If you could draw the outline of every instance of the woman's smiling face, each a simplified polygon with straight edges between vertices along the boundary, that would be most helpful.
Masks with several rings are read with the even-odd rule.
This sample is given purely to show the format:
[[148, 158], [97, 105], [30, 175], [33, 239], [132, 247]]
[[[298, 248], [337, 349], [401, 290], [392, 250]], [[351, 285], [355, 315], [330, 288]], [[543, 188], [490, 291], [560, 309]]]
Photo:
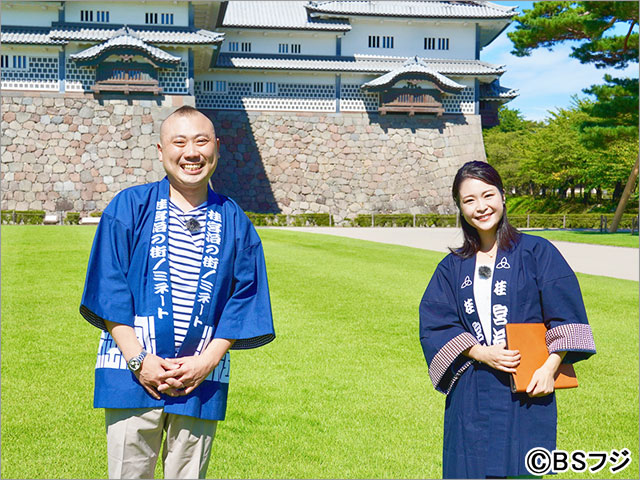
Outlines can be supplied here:
[[504, 213], [504, 200], [502, 195], [497, 187], [475, 178], [467, 178], [461, 182], [459, 189], [459, 199], [461, 212], [466, 221], [480, 233], [483, 232], [495, 234], [498, 224]]

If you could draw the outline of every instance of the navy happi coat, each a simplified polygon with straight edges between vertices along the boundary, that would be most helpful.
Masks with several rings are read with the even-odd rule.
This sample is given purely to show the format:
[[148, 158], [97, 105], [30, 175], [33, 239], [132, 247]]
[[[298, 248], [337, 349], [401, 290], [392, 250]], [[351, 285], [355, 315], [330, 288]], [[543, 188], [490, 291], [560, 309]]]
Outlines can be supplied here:
[[[447, 395], [445, 411], [443, 451], [443, 478], [484, 478], [488, 476], [505, 476], [528, 475], [524, 461], [526, 453], [533, 447], [543, 447], [551, 451], [555, 449], [557, 420], [555, 394], [531, 399], [526, 393], [511, 393], [509, 374], [496, 370], [461, 354], [475, 344], [487, 345], [475, 307], [473, 285], [476, 256], [466, 259], [449, 253], [439, 264], [431, 279], [420, 304], [420, 338], [434, 388]], [[543, 238], [522, 234], [518, 243], [508, 251], [498, 250], [492, 282], [492, 344], [505, 339], [505, 323], [544, 323], [547, 327], [546, 341], [549, 353], [567, 351], [564, 362], [570, 364], [595, 354], [595, 345], [576, 276], [562, 256], [550, 242]]]
[[165, 358], [196, 355], [202, 352], [213, 338], [236, 339], [232, 349], [256, 348], [269, 342], [275, 337], [272, 318], [264, 257], [260, 239], [248, 218], [234, 201], [209, 189], [202, 262], [190, 325], [179, 352], [175, 353], [173, 313], [168, 253], [168, 217], [169, 183], [166, 176], [162, 181], [128, 188], [117, 194], [104, 211], [97, 229], [89, 261], [80, 312], [87, 321], [103, 330], [100, 340], [95, 371], [94, 407], [109, 408], [163, 408], [166, 412], [210, 420], [224, 420], [229, 382], [229, 352], [224, 356], [215, 370], [189, 395], [176, 397], [162, 395], [160, 400], [154, 399], [140, 384], [133, 373], [129, 371], [125, 360], [113, 339], [106, 330], [104, 319], [133, 327], [140, 342], [147, 351]]

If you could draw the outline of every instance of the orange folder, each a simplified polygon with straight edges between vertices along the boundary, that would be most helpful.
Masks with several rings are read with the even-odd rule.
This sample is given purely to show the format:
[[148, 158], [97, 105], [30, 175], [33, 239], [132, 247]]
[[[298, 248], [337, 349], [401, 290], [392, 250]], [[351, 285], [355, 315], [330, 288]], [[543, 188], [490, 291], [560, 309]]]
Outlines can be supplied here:
[[[520, 363], [511, 377], [511, 389], [513, 393], [525, 392], [534, 372], [545, 362], [549, 355], [546, 345], [545, 337], [547, 330], [543, 323], [507, 323], [506, 328], [507, 349], [512, 350], [519, 350], [521, 357]], [[573, 365], [562, 363], [556, 373], [554, 387], [556, 389], [577, 387], [578, 383]]]

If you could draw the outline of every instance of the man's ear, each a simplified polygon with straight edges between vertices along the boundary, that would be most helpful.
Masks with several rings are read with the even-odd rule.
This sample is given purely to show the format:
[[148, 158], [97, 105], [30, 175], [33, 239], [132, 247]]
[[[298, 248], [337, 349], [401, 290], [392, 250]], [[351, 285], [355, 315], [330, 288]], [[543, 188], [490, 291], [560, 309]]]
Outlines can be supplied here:
[[159, 143], [157, 143], [158, 157], [161, 162], [162, 160], [162, 145]]

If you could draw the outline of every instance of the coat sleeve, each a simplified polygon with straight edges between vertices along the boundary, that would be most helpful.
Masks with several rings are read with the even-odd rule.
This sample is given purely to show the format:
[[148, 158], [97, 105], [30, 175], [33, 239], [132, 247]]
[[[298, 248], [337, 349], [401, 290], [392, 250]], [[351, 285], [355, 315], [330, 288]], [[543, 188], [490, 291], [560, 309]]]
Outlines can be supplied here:
[[549, 353], [567, 351], [563, 363], [573, 363], [588, 358], [596, 352], [592, 331], [588, 321], [584, 304], [579, 284], [575, 274], [564, 258], [552, 243], [546, 241], [540, 245], [540, 251], [537, 255], [538, 284], [544, 323], [547, 327], [546, 342]]
[[448, 256], [438, 266], [428, 285], [421, 301], [419, 309], [420, 321], [420, 338], [431, 380], [436, 390], [446, 394], [450, 391], [458, 377], [468, 368], [473, 361], [461, 353], [479, 342], [475, 337], [465, 329], [458, 314], [456, 297], [453, 285], [455, 279]]
[[240, 213], [240, 220], [249, 223], [244, 225], [244, 233], [240, 236], [233, 271], [233, 288], [232, 293], [223, 310], [214, 334], [214, 338], [236, 339], [232, 349], [246, 349], [257, 348], [270, 342], [275, 338], [265, 260], [261, 242], [259, 237], [248, 219], [244, 214]]
[[130, 326], [134, 326], [134, 308], [133, 297], [127, 279], [127, 274], [129, 267], [129, 254], [131, 246], [131, 229], [126, 226], [115, 218], [105, 212], [102, 216], [96, 231], [87, 270], [84, 290], [80, 307], [80, 313], [91, 324], [106, 331], [105, 320]]

